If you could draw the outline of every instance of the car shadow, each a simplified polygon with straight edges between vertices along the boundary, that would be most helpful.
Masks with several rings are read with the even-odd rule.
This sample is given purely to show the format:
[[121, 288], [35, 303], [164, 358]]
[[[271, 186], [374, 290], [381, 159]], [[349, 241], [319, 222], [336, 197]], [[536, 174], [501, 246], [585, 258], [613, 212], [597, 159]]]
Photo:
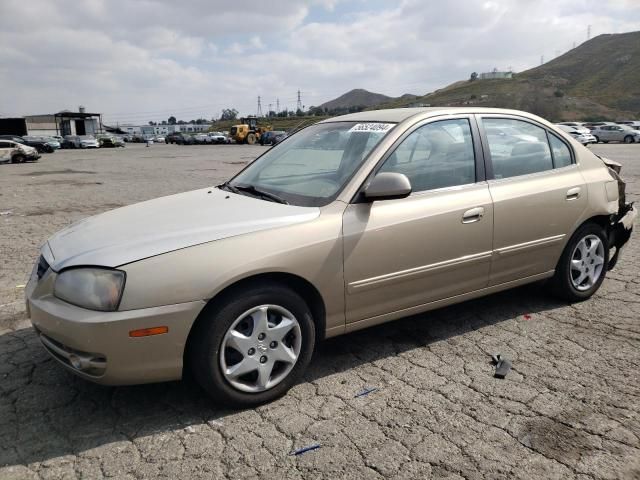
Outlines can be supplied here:
[[[0, 466], [27, 464], [64, 456], [89, 452], [109, 443], [131, 441], [156, 434], [197, 426], [207, 422], [212, 426], [218, 425], [234, 411], [216, 406], [192, 380], [126, 387], [105, 387], [96, 385], [73, 376], [48, 356], [31, 328], [0, 335], [0, 430]], [[527, 314], [546, 311], [566, 305], [551, 298], [540, 283], [524, 287], [403, 319], [325, 341], [320, 345], [302, 382], [310, 382], [366, 364], [397, 355], [409, 350], [427, 346], [480, 328], [497, 324]]]

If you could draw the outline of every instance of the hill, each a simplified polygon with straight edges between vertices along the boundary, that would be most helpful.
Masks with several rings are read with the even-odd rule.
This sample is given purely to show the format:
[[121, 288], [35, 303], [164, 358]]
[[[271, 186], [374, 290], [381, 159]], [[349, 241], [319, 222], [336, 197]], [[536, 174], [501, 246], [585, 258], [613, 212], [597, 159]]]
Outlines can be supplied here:
[[488, 106], [526, 110], [554, 120], [599, 119], [621, 120], [640, 116], [640, 32], [601, 35], [588, 41], [547, 63], [532, 69], [516, 74], [513, 79], [462, 81], [413, 100], [394, 99], [376, 108], [404, 107], [414, 104], [427, 104], [433, 106], [454, 106], [469, 105]]
[[352, 107], [373, 107], [392, 100], [392, 97], [381, 94], [368, 91], [364, 89], [354, 89], [337, 98], [322, 104], [320, 108], [330, 111], [344, 109], [348, 109]]

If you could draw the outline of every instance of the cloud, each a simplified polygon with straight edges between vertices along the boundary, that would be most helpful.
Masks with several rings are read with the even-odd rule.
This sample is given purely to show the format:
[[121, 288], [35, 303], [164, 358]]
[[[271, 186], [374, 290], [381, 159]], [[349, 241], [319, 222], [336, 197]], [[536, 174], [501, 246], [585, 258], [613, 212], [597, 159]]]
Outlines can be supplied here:
[[297, 89], [307, 106], [320, 104], [353, 88], [365, 88], [392, 96], [408, 92], [422, 94], [481, 71], [512, 66], [517, 71], [537, 65], [542, 54], [547, 60], [585, 40], [587, 25], [592, 25], [592, 35], [640, 30], [640, 2], [630, 0], [559, 2], [552, 0], [450, 0], [446, 2], [359, 0], [311, 0], [300, 2], [274, 0], [254, 6], [245, 3], [204, 0], [193, 0], [185, 4], [171, 0], [86, 0], [2, 0], [2, 18], [11, 18], [0, 31], [0, 115], [18, 115], [52, 112], [82, 104], [95, 111], [103, 112], [107, 121], [139, 123], [175, 116], [186, 119], [217, 116], [224, 107], [235, 107], [243, 113], [254, 113], [258, 94], [262, 97], [263, 111], [279, 99], [282, 107], [295, 108]]

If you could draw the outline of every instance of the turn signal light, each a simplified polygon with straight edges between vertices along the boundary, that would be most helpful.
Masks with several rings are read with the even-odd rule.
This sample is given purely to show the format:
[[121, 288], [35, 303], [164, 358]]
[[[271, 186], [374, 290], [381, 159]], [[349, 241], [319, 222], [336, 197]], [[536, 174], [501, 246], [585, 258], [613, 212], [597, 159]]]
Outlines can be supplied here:
[[168, 332], [168, 326], [157, 326], [159, 327], [154, 327], [130, 331], [129, 334], [130, 337], [142, 337], [155, 335], [164, 334]]

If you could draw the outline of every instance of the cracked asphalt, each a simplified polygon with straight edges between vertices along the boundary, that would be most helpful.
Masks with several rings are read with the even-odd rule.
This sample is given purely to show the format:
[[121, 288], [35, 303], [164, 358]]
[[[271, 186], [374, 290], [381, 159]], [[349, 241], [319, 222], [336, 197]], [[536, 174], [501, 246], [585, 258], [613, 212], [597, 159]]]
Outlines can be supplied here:
[[[637, 232], [594, 299], [571, 306], [548, 297], [543, 285], [535, 284], [326, 341], [320, 347], [305, 378], [282, 399], [254, 410], [236, 411], [219, 409], [190, 381], [117, 388], [100, 387], [74, 377], [47, 356], [30, 327], [24, 311], [23, 286], [37, 256], [39, 245], [51, 234], [73, 221], [105, 210], [159, 196], [215, 184], [231, 175], [263, 150], [247, 146], [216, 146], [130, 145], [123, 150], [63, 151], [44, 156], [38, 164], [0, 165], [0, 479], [280, 478], [285, 479], [469, 478], [624, 479], [640, 478], [640, 241]], [[607, 145], [593, 146], [596, 151], [622, 163], [630, 199], [640, 199], [640, 145]], [[494, 379], [489, 355], [498, 352], [512, 360], [513, 369], [504, 380]], [[318, 443], [322, 448], [294, 457], [290, 451]], [[368, 387], [378, 389], [356, 399], [355, 394]]]

